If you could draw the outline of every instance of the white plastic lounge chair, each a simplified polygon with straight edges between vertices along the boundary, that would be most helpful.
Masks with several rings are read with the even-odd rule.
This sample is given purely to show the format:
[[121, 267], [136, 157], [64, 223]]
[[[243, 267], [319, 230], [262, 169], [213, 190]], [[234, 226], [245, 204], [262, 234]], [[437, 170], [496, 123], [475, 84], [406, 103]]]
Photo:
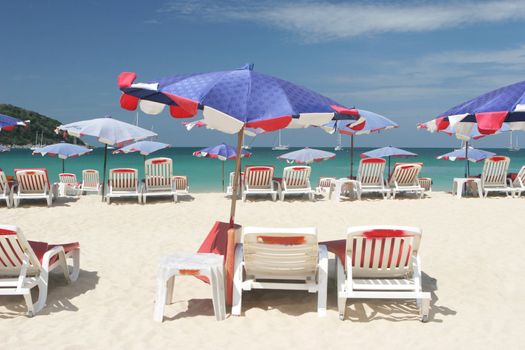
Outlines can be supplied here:
[[[0, 295], [22, 295], [26, 303], [29, 316], [33, 316], [44, 307], [47, 297], [49, 273], [57, 268], [61, 267], [65, 277], [68, 282], [77, 280], [79, 273], [79, 256], [80, 250], [78, 242], [61, 245], [50, 245], [46, 243], [27, 241], [20, 230], [16, 226], [0, 225]], [[31, 293], [32, 287], [38, 287], [39, 291], [37, 303], [33, 304]], [[68, 258], [72, 260], [72, 268], [68, 267], [67, 262]]]
[[9, 209], [12, 205], [12, 194], [10, 186], [6, 176], [4, 172], [0, 168], [0, 200], [5, 200], [6, 204], [6, 205]]
[[508, 197], [512, 192], [512, 188], [508, 185], [507, 180], [507, 174], [510, 163], [510, 158], [503, 156], [495, 156], [485, 159], [483, 170], [481, 176], [481, 184], [483, 193], [486, 198], [489, 192], [505, 192]]
[[[190, 195], [189, 185], [187, 177], [188, 176], [176, 175], [174, 176], [173, 177], [173, 181], [174, 183], [176, 196], [181, 196]], [[178, 197], [174, 198], [177, 202], [178, 198]]]
[[33, 169], [15, 169], [15, 174], [17, 182], [17, 189], [13, 196], [13, 202], [15, 207], [18, 207], [22, 199], [46, 199], [48, 207], [52, 205], [53, 197], [56, 190], [56, 185], [51, 185], [48, 176], [47, 169], [37, 168]]
[[386, 161], [381, 158], [368, 158], [360, 160], [360, 163], [356, 180], [359, 182], [358, 191], [358, 198], [361, 198], [362, 193], [380, 193], [384, 198], [388, 198], [391, 191], [386, 185], [384, 174]]
[[99, 177], [99, 173], [97, 170], [93, 169], [86, 169], [82, 171], [82, 178], [81, 191], [84, 192], [94, 192], [98, 194], [100, 194], [101, 188], [101, 183]]
[[145, 163], [145, 178], [141, 190], [143, 203], [146, 203], [147, 196], [172, 196], [175, 202], [177, 201], [177, 195], [175, 191], [174, 182], [172, 172], [173, 167], [171, 158], [158, 157], [146, 160]]
[[421, 199], [424, 193], [424, 189], [420, 186], [418, 177], [422, 167], [422, 163], [396, 163], [389, 179], [388, 184], [392, 192], [392, 198], [395, 199], [396, 194], [404, 192], [409, 193], [416, 193]]
[[247, 201], [246, 200], [247, 195], [264, 194], [271, 194], [273, 202], [277, 199], [277, 195], [279, 187], [279, 184], [275, 181], [273, 179], [274, 170], [273, 166], [248, 166], [245, 168], [245, 172], [242, 196], [243, 201]]
[[330, 196], [335, 183], [336, 178], [334, 177], [320, 177], [318, 182], [318, 186], [316, 188], [316, 193], [319, 194], [324, 195], [328, 194]]
[[427, 192], [432, 192], [432, 179], [427, 177], [422, 177], [424, 178], [419, 178], [419, 182], [421, 187]]
[[347, 299], [415, 299], [420, 310], [421, 321], [427, 321], [429, 312], [430, 293], [422, 291], [421, 270], [421, 263], [419, 253], [419, 248], [421, 237], [421, 230], [413, 227], [393, 226], [363, 226], [361, 227], [350, 227], [347, 231], [346, 253], [344, 266], [337, 256], [337, 272], [338, 304], [340, 320], [344, 319]]
[[241, 315], [242, 293], [253, 289], [305, 290], [311, 293], [318, 293], [318, 303], [317, 308], [318, 316], [325, 316], [326, 312], [328, 257], [326, 247], [318, 245], [316, 228], [270, 228], [244, 227], [242, 235], [242, 244], [236, 245], [235, 258], [232, 315]]
[[115, 169], [111, 169], [109, 173], [108, 189], [108, 193], [106, 195], [106, 200], [109, 205], [112, 198], [137, 197], [138, 203], [141, 203], [141, 195], [139, 191], [138, 180], [138, 173], [137, 169], [127, 168], [117, 168]]
[[60, 173], [59, 176], [60, 184], [59, 184], [61, 195], [69, 195], [76, 196], [80, 195], [81, 191], [81, 185], [78, 181], [76, 175], [72, 173]]
[[[233, 186], [235, 174], [235, 172], [230, 172], [229, 177], [229, 183], [226, 189], [226, 194], [227, 196], [231, 196], [233, 193]], [[244, 172], [241, 172], [240, 175], [241, 176], [240, 183], [240, 187], [239, 185], [237, 190], [239, 196], [240, 195], [242, 194], [243, 183], [244, 181]]]
[[522, 167], [519, 171], [514, 179], [515, 180], [508, 179], [508, 183], [512, 190], [513, 195], [520, 197], [521, 193], [525, 191], [525, 166], [522, 166]]
[[285, 195], [296, 194], [307, 194], [310, 201], [314, 200], [315, 191], [311, 188], [310, 181], [311, 167], [307, 166], [291, 166], [289, 167], [285, 167], [283, 171], [283, 175], [281, 184], [280, 199], [282, 201], [284, 201]]

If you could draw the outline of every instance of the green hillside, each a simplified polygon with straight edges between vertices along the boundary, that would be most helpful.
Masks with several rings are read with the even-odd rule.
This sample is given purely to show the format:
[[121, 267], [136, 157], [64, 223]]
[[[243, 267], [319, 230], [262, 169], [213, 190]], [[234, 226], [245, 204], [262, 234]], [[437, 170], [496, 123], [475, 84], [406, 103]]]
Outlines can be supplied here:
[[[30, 122], [28, 127], [18, 127], [11, 131], [0, 131], [0, 144], [9, 145], [23, 145], [34, 144], [37, 133], [40, 135], [43, 131], [43, 144], [52, 144], [62, 141], [73, 142], [73, 138], [71, 137], [65, 140], [60, 136], [55, 133], [55, 128], [63, 123], [59, 122], [59, 121], [29, 110], [8, 104], [0, 104], [0, 113], [17, 118], [23, 121], [29, 120]], [[82, 144], [82, 141], [78, 140], [77, 143]]]

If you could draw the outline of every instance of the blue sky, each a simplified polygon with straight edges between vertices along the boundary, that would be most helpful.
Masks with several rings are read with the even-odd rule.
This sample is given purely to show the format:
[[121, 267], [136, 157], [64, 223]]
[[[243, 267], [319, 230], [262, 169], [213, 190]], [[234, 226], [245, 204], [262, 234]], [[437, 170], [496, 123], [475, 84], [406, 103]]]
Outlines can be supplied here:
[[[525, 40], [523, 34], [525, 3], [519, 0], [483, 1], [324, 1], [318, 0], [292, 1], [263, 0], [254, 2], [213, 0], [195, 1], [18, 1], [0, 2], [0, 103], [9, 103], [37, 111], [65, 122], [92, 118], [109, 114], [121, 120], [133, 122], [136, 114], [121, 109], [118, 102], [120, 94], [115, 79], [121, 71], [136, 71], [140, 82], [180, 73], [232, 69], [253, 61], [256, 70], [298, 83], [320, 92], [344, 104], [377, 112], [398, 122], [401, 128], [376, 135], [365, 135], [358, 138], [359, 146], [381, 146], [386, 145], [428, 147], [457, 145], [458, 141], [450, 137], [416, 130], [416, 123], [428, 120], [458, 103], [495, 88], [525, 79]], [[201, 129], [188, 132], [164, 111], [160, 116], [140, 115], [140, 125], [160, 133], [159, 140], [177, 145], [210, 145], [224, 141], [234, 144], [233, 137], [218, 132]], [[317, 129], [284, 131], [285, 143], [310, 146], [333, 145], [336, 138]], [[478, 142], [479, 146], [505, 146], [509, 139], [502, 134]], [[257, 137], [253, 145], [272, 145], [275, 141], [275, 133]]]

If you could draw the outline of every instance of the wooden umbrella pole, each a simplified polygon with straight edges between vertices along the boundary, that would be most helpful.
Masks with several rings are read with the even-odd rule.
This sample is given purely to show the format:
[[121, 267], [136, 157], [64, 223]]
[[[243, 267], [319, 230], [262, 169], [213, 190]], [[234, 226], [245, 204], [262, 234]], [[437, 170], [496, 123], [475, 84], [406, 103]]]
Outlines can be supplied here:
[[224, 165], [225, 161], [221, 161], [222, 165], [222, 190], [223, 194], [225, 190], [224, 186], [225, 188], [225, 182], [224, 169]]
[[[232, 197], [230, 215], [230, 227], [233, 228], [235, 219], [235, 213], [239, 181], [240, 177], [241, 157], [237, 156], [236, 160], [236, 164], [233, 184], [232, 185]], [[237, 155], [240, 155], [242, 150], [243, 137], [244, 133], [244, 125], [238, 133], [237, 148]]]

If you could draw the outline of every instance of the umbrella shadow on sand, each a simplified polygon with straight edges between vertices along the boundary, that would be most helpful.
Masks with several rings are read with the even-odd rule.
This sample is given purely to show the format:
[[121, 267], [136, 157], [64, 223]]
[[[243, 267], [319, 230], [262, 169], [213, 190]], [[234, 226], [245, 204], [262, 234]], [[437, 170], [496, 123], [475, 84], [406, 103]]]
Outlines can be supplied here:
[[[419, 311], [414, 300], [357, 300], [353, 301], [347, 300], [345, 318], [355, 322], [367, 322], [375, 320], [386, 320], [396, 322], [410, 320], [419, 320]], [[423, 272], [422, 277], [423, 291], [431, 293], [430, 309], [428, 322], [442, 323], [444, 321], [442, 316], [455, 316], [457, 312], [445, 306], [439, 304], [439, 299], [436, 293], [438, 289], [437, 280]], [[334, 300], [333, 307], [337, 308], [336, 301], [336, 290], [334, 289], [329, 292], [329, 300]]]
[[[99, 277], [96, 271], [89, 271], [81, 269], [77, 280], [68, 284], [65, 280], [62, 272], [50, 273], [49, 285], [46, 305], [35, 317], [41, 316], [63, 311], [78, 311], [78, 309], [72, 301], [76, 298], [92, 290], [94, 290], [99, 281]], [[0, 311], [0, 319], [6, 319], [18, 317], [25, 315], [27, 311], [26, 305], [22, 296], [0, 296], [0, 305], [9, 311], [4, 310]], [[38, 288], [33, 288], [32, 295], [34, 303], [38, 298]]]

